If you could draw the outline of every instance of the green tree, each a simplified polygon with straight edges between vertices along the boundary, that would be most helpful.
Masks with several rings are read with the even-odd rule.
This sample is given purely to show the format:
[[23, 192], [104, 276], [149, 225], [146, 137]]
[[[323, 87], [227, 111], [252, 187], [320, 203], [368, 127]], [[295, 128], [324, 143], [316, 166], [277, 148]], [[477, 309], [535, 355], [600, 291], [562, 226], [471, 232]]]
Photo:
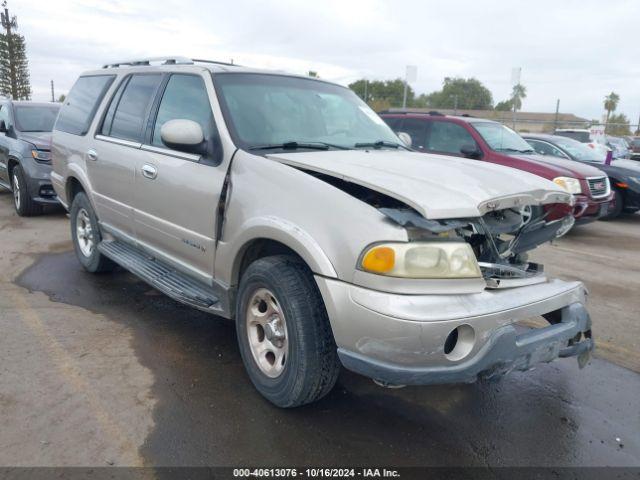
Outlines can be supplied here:
[[516, 112], [522, 108], [522, 100], [527, 97], [526, 91], [526, 87], [519, 83], [513, 87], [512, 92], [512, 100], [511, 98], [512, 106]]
[[495, 107], [495, 110], [499, 111], [503, 111], [507, 112], [512, 110], [513, 108], [513, 104], [512, 100], [507, 100], [499, 102]]
[[3, 5], [5, 10], [1, 15], [1, 23], [5, 33], [0, 33], [0, 94], [10, 97], [17, 100], [29, 100], [31, 97], [31, 90], [27, 58], [25, 41], [23, 36], [16, 33], [17, 28], [17, 18], [10, 15], [5, 2]]
[[491, 92], [478, 80], [474, 78], [457, 78], [445, 77], [442, 90], [418, 97], [417, 102], [421, 104], [425, 107], [442, 108], [449, 108], [468, 109], [474, 109], [485, 110], [493, 108], [493, 98]]
[[626, 115], [622, 114], [612, 114], [608, 120], [607, 133], [611, 135], [618, 136], [631, 135], [630, 122]]
[[315, 71], [310, 71], [312, 70], [308, 71], [308, 76], [311, 77], [315, 78], [319, 78], [319, 76], [317, 72]]
[[[359, 97], [365, 100], [376, 111], [392, 107], [401, 107], [403, 102], [404, 80], [400, 79], [381, 81], [370, 81], [362, 79], [349, 84], [349, 88], [355, 92]], [[407, 94], [407, 106], [414, 106], [415, 93], [412, 88], [408, 85]]]
[[57, 102], [60, 103], [64, 103], [65, 99], [66, 101], [66, 96], [65, 94], [62, 94], [58, 97]]
[[620, 100], [620, 96], [614, 92], [612, 92], [604, 98], [604, 107], [607, 113], [605, 125], [609, 123], [609, 119], [611, 115], [616, 109]]

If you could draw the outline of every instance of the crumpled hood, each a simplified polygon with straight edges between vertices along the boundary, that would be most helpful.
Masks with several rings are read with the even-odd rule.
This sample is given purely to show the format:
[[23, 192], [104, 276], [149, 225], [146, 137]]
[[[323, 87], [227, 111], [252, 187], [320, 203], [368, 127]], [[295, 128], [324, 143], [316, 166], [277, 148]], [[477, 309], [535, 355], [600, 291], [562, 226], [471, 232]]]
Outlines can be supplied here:
[[402, 201], [429, 219], [476, 217], [492, 210], [532, 204], [555, 203], [571, 203], [572, 196], [550, 181], [529, 173], [510, 168], [474, 160], [404, 151], [376, 150], [351, 150], [344, 151], [280, 153], [268, 154], [267, 158], [298, 168], [330, 175], [366, 187]]
[[31, 143], [38, 149], [43, 150], [50, 150], [52, 137], [52, 132], [20, 132], [18, 135], [21, 140]]

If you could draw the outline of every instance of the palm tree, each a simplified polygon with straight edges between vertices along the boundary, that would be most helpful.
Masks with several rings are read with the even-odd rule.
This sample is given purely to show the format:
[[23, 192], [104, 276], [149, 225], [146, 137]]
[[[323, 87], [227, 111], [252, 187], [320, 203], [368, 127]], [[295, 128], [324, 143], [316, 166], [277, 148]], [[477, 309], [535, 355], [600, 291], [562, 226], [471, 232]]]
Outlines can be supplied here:
[[620, 96], [614, 92], [612, 92], [605, 97], [604, 103], [604, 107], [607, 112], [606, 121], [608, 124], [611, 113], [616, 110], [618, 104], [620, 100]]
[[512, 104], [514, 111], [520, 110], [522, 106], [522, 99], [526, 98], [526, 87], [519, 83], [516, 85], [514, 85], [512, 92]]

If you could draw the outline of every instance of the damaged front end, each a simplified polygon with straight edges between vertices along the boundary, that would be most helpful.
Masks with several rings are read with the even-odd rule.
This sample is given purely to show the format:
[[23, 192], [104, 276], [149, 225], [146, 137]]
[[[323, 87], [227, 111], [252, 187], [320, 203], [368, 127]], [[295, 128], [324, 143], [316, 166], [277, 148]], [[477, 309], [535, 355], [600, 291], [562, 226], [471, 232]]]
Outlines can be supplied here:
[[527, 252], [566, 233], [574, 225], [570, 204], [554, 203], [555, 204], [514, 206], [508, 208], [491, 210], [478, 218], [443, 220], [430, 220], [426, 219], [410, 208], [391, 208], [383, 207], [378, 210], [395, 222], [406, 228], [412, 240], [422, 240], [436, 236], [453, 240], [463, 240], [472, 246], [488, 288], [506, 288], [541, 283], [546, 280], [542, 265], [529, 261]]

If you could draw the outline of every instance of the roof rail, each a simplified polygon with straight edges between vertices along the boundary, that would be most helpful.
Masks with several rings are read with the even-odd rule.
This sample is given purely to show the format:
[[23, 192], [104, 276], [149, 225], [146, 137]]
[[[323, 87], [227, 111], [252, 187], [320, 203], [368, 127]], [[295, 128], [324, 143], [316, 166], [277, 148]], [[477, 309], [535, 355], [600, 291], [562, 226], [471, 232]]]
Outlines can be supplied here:
[[102, 68], [116, 68], [122, 66], [151, 66], [151, 62], [156, 63], [161, 62], [160, 65], [192, 65], [195, 63], [206, 63], [231, 66], [235, 64], [220, 61], [200, 59], [192, 59], [180, 56], [163, 56], [159, 57], [153, 57], [137, 59], [115, 62], [103, 65]]
[[380, 114], [390, 114], [405, 115], [409, 114], [414, 115], [420, 115], [441, 116], [447, 116], [440, 112], [434, 110], [430, 111], [426, 111], [422, 110], [421, 111], [409, 109], [391, 108], [389, 109], [378, 112]]
[[225, 62], [213, 60], [199, 59], [193, 59], [191, 60], [195, 63], [208, 63], [220, 65], [233, 66], [238, 66], [232, 62]]
[[152, 57], [115, 62], [103, 65], [102, 69], [103, 68], [116, 68], [122, 66], [150, 66], [152, 62], [162, 62], [163, 65], [192, 64], [194, 63], [192, 60], [186, 57], [174, 56], [169, 56], [167, 57]]

